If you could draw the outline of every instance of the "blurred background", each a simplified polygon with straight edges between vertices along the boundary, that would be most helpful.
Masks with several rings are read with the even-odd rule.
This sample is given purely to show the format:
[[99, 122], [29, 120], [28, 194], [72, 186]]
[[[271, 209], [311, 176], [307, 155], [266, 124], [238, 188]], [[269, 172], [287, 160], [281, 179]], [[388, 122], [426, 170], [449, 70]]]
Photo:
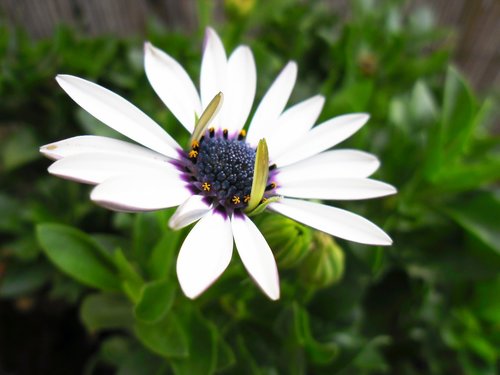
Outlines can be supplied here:
[[[500, 94], [500, 0], [0, 0], [0, 374], [500, 374], [500, 131], [498, 99]], [[299, 62], [298, 82], [290, 101], [291, 104], [320, 92], [327, 100], [319, 122], [344, 112], [370, 112], [370, 124], [341, 146], [358, 148], [378, 155], [383, 164], [375, 177], [398, 187], [398, 196], [363, 202], [343, 202], [338, 205], [369, 218], [393, 236], [394, 246], [385, 249], [326, 239], [301, 226], [267, 216], [255, 220], [271, 243], [272, 236], [266, 228], [296, 228], [305, 234], [300, 248], [273, 245], [280, 269], [283, 296], [279, 303], [269, 303], [249, 281], [239, 262], [204, 296], [191, 304], [177, 292], [172, 309], [178, 314], [175, 335], [168, 338], [186, 337], [188, 350], [180, 354], [162, 341], [153, 332], [164, 332], [164, 318], [148, 322], [137, 310], [137, 304], [123, 296], [123, 283], [139, 278], [143, 284], [167, 281], [177, 285], [172, 269], [182, 233], [165, 232], [169, 211], [156, 214], [115, 214], [96, 207], [88, 200], [89, 187], [48, 176], [48, 162], [38, 154], [38, 146], [80, 134], [116, 135], [78, 107], [58, 87], [54, 78], [59, 72], [77, 75], [102, 84], [130, 100], [178, 138], [187, 137], [150, 88], [143, 72], [142, 42], [149, 40], [178, 60], [197, 83], [204, 27], [212, 25], [223, 39], [227, 52], [243, 42], [253, 48], [258, 72], [257, 102], [276, 75], [289, 59]], [[93, 240], [94, 247], [82, 250], [86, 258], [97, 262], [94, 252], [102, 250], [107, 255], [120, 248], [126, 259], [109, 267], [120, 288], [109, 288], [80, 275], [74, 265], [82, 260], [65, 255]], [[48, 222], [65, 225], [66, 252], [58, 252], [47, 244]], [[310, 251], [320, 247], [324, 258], [315, 258]], [[160, 256], [160, 266], [151, 263]]]

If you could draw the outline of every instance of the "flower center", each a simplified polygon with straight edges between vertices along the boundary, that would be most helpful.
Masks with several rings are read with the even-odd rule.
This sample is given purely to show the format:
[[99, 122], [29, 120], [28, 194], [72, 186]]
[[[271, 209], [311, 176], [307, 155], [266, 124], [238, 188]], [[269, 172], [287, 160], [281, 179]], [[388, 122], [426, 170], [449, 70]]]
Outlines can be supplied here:
[[193, 142], [191, 150], [187, 154], [188, 160], [184, 170], [188, 173], [191, 184], [196, 193], [207, 197], [214, 206], [222, 206], [227, 211], [245, 208], [250, 198], [253, 178], [256, 150], [244, 141], [245, 134], [244, 130], [235, 138], [229, 138], [227, 130], [217, 132], [212, 128], [197, 142]]

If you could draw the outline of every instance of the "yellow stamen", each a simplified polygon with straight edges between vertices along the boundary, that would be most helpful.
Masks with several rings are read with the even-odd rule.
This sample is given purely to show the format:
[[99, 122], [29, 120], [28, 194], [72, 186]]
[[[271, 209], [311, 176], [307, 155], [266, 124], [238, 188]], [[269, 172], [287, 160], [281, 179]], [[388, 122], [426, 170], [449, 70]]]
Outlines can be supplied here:
[[193, 148], [198, 148], [199, 146], [199, 142], [196, 140], [194, 140], [191, 145], [192, 148], [195, 149]]
[[250, 195], [245, 195], [244, 198], [244, 203], [248, 203], [248, 202], [250, 199]]
[[235, 203], [235, 205], [240, 203], [240, 197], [238, 196], [233, 196], [232, 201], [234, 205]]
[[196, 158], [198, 155], [198, 151], [195, 150], [191, 150], [188, 155], [190, 159], [191, 158]]
[[246, 130], [242, 129], [244, 130], [241, 130], [239, 134], [241, 135], [239, 136], [245, 137], [246, 135]]
[[206, 182], [205, 181], [202, 185], [202, 189], [205, 191], [209, 191], [211, 190], [211, 186], [210, 183]]

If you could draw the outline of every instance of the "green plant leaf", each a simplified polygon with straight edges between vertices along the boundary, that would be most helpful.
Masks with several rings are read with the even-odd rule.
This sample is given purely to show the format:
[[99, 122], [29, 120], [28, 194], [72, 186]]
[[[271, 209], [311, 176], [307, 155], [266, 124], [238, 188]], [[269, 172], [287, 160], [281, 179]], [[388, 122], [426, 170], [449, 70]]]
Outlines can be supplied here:
[[190, 340], [189, 345], [189, 357], [185, 359], [176, 359], [172, 361], [172, 366], [176, 375], [205, 375], [214, 373], [217, 365], [217, 331], [213, 324], [196, 313], [183, 314], [183, 318], [188, 329], [188, 336]]
[[111, 329], [129, 327], [133, 326], [133, 321], [132, 306], [130, 302], [121, 295], [113, 293], [106, 292], [91, 294], [84, 299], [80, 308], [80, 318], [88, 331], [93, 332], [103, 329]]
[[182, 235], [182, 231], [175, 231], [167, 230], [153, 248], [150, 258], [147, 264], [147, 271], [150, 277], [154, 279], [164, 279], [168, 278], [173, 268], [179, 247], [179, 241]]
[[37, 226], [37, 234], [38, 240], [50, 260], [60, 269], [67, 274], [80, 282], [89, 286], [105, 290], [120, 290], [120, 285], [117, 270], [109, 256], [92, 238], [81, 231], [71, 227], [59, 224], [46, 223]]
[[454, 220], [468, 232], [477, 238], [486, 245], [498, 255], [500, 255], [500, 191], [494, 192], [487, 192], [479, 194], [468, 200], [457, 203], [450, 207], [444, 211]]
[[462, 151], [464, 146], [468, 140], [475, 124], [473, 120], [476, 112], [476, 105], [469, 86], [462, 76], [455, 68], [450, 66], [448, 69], [445, 83], [445, 87], [443, 109], [441, 121], [441, 146], [446, 148], [446, 155], [442, 155], [448, 159], [453, 159]]
[[132, 301], [136, 302], [139, 300], [142, 286], [143, 286], [144, 282], [142, 278], [131, 263], [128, 260], [120, 249], [115, 251], [115, 252], [113, 257], [120, 276], [122, 279], [122, 284], [124, 287], [124, 289], [132, 300]]
[[134, 328], [136, 335], [143, 344], [155, 353], [168, 358], [186, 358], [189, 354], [189, 350], [188, 337], [184, 327], [175, 313], [171, 312], [170, 314], [166, 314], [163, 319], [155, 323], [145, 323], [137, 319]]
[[307, 312], [296, 303], [293, 304], [293, 324], [296, 341], [305, 348], [309, 356], [314, 363], [323, 364], [330, 363], [338, 354], [338, 346], [334, 343], [318, 343], [313, 337], [310, 328], [309, 318]]
[[174, 301], [176, 289], [172, 282], [165, 280], [161, 280], [148, 283], [144, 285], [141, 291], [140, 299], [134, 310], [136, 318], [147, 323], [155, 323], [164, 317], [169, 311]]

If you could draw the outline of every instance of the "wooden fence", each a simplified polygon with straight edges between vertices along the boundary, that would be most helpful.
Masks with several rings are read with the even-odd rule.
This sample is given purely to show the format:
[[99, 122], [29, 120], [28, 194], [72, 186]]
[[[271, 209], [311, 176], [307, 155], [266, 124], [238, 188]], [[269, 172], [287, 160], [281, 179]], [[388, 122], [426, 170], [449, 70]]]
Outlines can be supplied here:
[[[0, 0], [0, 10], [8, 22], [25, 27], [35, 39], [50, 36], [57, 25], [63, 23], [72, 25], [89, 35], [97, 35], [109, 33], [123, 36], [143, 33], [147, 19], [152, 14], [171, 28], [186, 30], [194, 30], [198, 22], [196, 0], [37, 0]], [[439, 23], [457, 29], [458, 41], [455, 59], [460, 67], [466, 72], [476, 88], [485, 89], [500, 85], [500, 0], [411, 0], [407, 11], [412, 11], [417, 6], [425, 5], [433, 9]], [[347, 12], [349, 0], [323, 0], [340, 12]], [[222, 9], [223, 0], [214, 1], [217, 8]]]

